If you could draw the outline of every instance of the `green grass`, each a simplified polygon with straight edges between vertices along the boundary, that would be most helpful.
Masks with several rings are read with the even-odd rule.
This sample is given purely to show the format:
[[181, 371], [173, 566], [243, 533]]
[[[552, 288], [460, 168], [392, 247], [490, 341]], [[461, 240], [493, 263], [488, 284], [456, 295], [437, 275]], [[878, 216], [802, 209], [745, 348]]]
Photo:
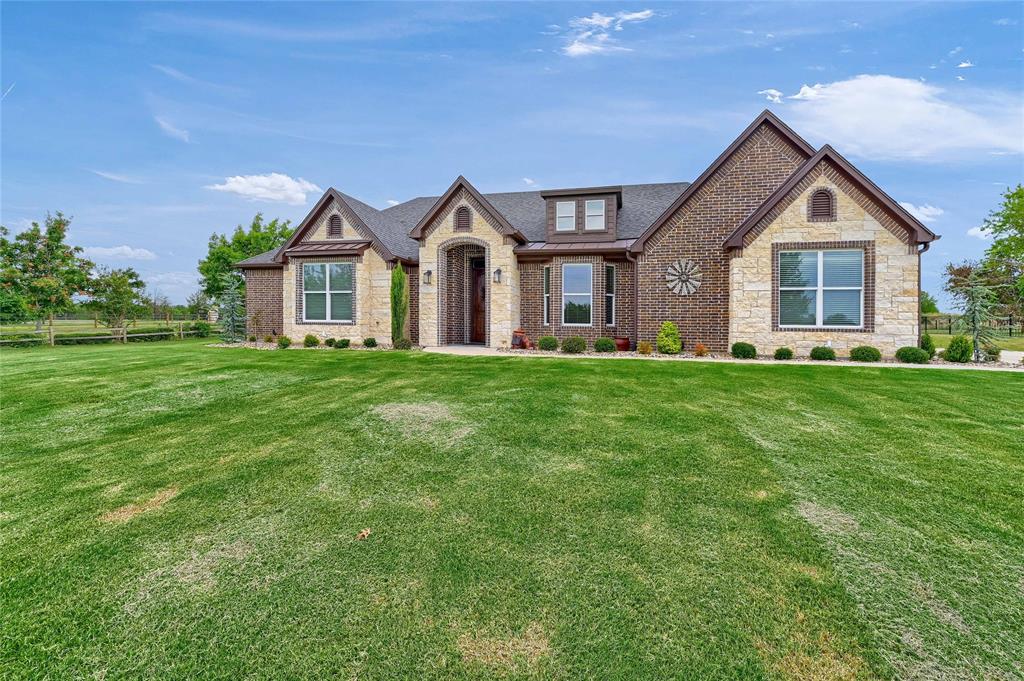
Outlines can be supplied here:
[[[1015, 335], [1011, 337], [1007, 335], [1001, 335], [996, 337], [995, 342], [998, 347], [1005, 350], [1024, 351], [1024, 336], [1019, 335]], [[952, 336], [945, 333], [937, 333], [929, 332], [937, 348], [946, 348]]]
[[299, 678], [840, 678], [1011, 678], [1024, 674], [1024, 381], [1019, 374], [937, 370], [476, 357], [349, 351], [263, 352], [205, 347], [200, 340], [132, 346], [80, 346], [0, 351], [3, 443], [0, 458], [0, 667], [5, 678]]

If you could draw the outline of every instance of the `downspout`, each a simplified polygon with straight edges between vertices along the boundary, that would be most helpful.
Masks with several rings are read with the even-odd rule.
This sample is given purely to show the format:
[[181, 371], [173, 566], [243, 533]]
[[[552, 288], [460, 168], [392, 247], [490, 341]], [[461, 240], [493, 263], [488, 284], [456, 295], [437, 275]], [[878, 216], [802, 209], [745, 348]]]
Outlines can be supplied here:
[[923, 244], [919, 244], [920, 248], [917, 250], [918, 264], [917, 268], [918, 288], [918, 310], [916, 314], [918, 323], [917, 340], [917, 347], [921, 348], [921, 303], [921, 285], [922, 281], [921, 262], [921, 255], [930, 249], [930, 242], [924, 242]]
[[631, 250], [627, 249], [626, 252], [627, 261], [634, 263], [633, 286], [633, 299], [634, 303], [633, 316], [633, 348], [635, 350], [639, 341], [638, 332], [640, 307], [639, 304], [639, 269], [638, 258], [633, 256]]

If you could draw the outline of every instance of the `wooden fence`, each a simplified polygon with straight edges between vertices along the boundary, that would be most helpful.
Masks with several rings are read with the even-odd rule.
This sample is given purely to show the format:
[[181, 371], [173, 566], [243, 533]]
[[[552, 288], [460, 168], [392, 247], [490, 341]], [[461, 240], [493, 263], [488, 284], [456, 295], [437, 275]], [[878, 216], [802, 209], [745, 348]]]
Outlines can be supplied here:
[[[185, 329], [185, 325], [191, 323], [179, 321], [170, 325], [166, 330], [138, 333], [130, 333], [131, 329], [127, 326], [119, 328], [108, 328], [104, 334], [88, 335], [82, 335], [73, 332], [62, 334], [55, 330], [54, 326], [50, 325], [40, 330], [29, 330], [0, 335], [0, 344], [20, 344], [31, 343], [46, 344], [54, 346], [65, 340], [70, 344], [93, 341], [98, 342], [116, 342], [127, 343], [130, 339], [162, 337], [166, 339], [182, 339], [202, 333], [214, 334], [218, 331], [212, 327], [203, 331], [192, 328]], [[3, 338], [3, 335], [19, 336], [15, 338]]]

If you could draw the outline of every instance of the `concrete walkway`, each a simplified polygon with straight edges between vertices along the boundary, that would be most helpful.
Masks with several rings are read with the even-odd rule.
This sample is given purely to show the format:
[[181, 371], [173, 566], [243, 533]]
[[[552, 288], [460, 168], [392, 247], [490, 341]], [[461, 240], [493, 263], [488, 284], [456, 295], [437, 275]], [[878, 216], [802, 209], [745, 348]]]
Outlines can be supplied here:
[[[450, 355], [533, 358], [543, 357], [562, 359], [598, 359], [602, 360], [631, 359], [646, 361], [662, 361], [752, 364], [764, 364], [780, 366], [791, 365], [855, 366], [873, 368], [894, 368], [987, 371], [1001, 371], [1015, 373], [1024, 373], [1024, 365], [1014, 366], [1001, 366], [941, 363], [920, 365], [888, 362], [872, 363], [843, 361], [837, 362], [827, 362], [804, 360], [779, 361], [770, 359], [741, 360], [728, 357], [707, 357], [703, 358], [662, 355], [638, 356], [632, 353], [568, 354], [533, 351], [504, 351], [478, 345], [449, 345], [423, 347], [424, 352]], [[1012, 355], [1019, 364], [1024, 352], [1002, 351], [1003, 362], [1010, 360]]]

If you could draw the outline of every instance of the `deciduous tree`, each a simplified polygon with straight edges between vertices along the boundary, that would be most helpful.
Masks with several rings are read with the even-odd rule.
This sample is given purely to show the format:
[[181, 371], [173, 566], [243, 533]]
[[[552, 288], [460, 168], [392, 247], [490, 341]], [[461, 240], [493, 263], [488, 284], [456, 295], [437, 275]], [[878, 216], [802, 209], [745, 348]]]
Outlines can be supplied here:
[[145, 284], [132, 268], [118, 269], [100, 268], [89, 282], [88, 291], [91, 299], [87, 307], [97, 312], [99, 321], [110, 328], [123, 328], [126, 320], [139, 315], [146, 310], [147, 302], [143, 294]]
[[236, 262], [276, 248], [282, 245], [294, 232], [289, 221], [275, 219], [264, 224], [262, 214], [257, 212], [248, 229], [238, 224], [230, 238], [223, 234], [214, 233], [209, 239], [207, 257], [199, 261], [198, 269], [201, 276], [201, 285], [204, 293], [213, 298], [220, 295], [227, 277], [235, 279], [244, 292], [244, 282], [234, 266]]

